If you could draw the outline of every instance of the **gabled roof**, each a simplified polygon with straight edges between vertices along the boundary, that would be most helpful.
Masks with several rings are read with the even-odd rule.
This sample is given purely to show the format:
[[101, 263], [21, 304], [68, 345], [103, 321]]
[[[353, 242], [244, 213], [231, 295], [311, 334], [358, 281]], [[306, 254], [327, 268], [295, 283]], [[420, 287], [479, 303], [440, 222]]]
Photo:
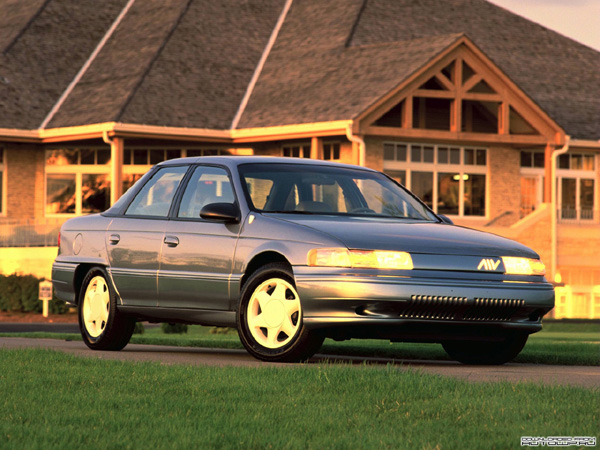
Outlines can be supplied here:
[[507, 75], [569, 134], [580, 139], [600, 139], [600, 52], [579, 43], [484, 0], [378, 0], [367, 0], [351, 42], [351, 46], [363, 46], [410, 39], [426, 38], [456, 32], [464, 33]]
[[[137, 0], [52, 118], [47, 127], [61, 127], [113, 121], [128, 123], [215, 129], [229, 128], [256, 69], [258, 78], [240, 118], [238, 128], [257, 127], [353, 119], [412, 74], [424, 67], [464, 34], [571, 136], [580, 139], [600, 139], [600, 53], [594, 50], [482, 0], [294, 0], [261, 71], [256, 68], [283, 8], [286, 0]], [[0, 0], [0, 123], [0, 128], [38, 129], [125, 6], [128, 0], [103, 0], [101, 8], [96, 0]]]

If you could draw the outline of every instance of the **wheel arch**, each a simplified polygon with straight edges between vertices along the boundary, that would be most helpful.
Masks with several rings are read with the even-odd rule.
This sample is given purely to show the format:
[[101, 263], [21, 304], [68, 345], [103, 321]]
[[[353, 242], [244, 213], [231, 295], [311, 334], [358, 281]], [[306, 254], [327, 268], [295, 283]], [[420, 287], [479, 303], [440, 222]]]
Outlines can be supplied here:
[[247, 264], [240, 282], [239, 290], [241, 291], [245, 283], [251, 276], [255, 272], [266, 264], [277, 262], [285, 264], [292, 270], [292, 265], [288, 259], [283, 254], [273, 250], [267, 250], [255, 255]]
[[[78, 305], [80, 300], [79, 298], [81, 291], [82, 285], [85, 278], [90, 269], [94, 267], [98, 267], [106, 270], [107, 268], [106, 266], [101, 264], [95, 263], [80, 263], [75, 270], [73, 279], [73, 283], [75, 294], [75, 304]], [[112, 282], [111, 279], [107, 281]]]

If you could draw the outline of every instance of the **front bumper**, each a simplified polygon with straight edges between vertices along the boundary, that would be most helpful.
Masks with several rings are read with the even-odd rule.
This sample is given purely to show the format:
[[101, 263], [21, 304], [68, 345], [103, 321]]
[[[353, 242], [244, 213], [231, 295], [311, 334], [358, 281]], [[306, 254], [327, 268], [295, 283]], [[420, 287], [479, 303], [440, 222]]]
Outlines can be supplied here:
[[367, 337], [434, 342], [451, 339], [465, 339], [485, 337], [493, 339], [512, 331], [530, 334], [541, 330], [541, 318], [554, 307], [554, 291], [551, 284], [534, 277], [519, 280], [511, 279], [500, 274], [485, 274], [457, 272], [407, 271], [394, 273], [369, 270], [358, 270], [319, 268], [296, 266], [294, 270], [297, 290], [302, 300], [304, 324], [308, 329], [323, 329], [329, 337], [344, 339], [354, 337]]

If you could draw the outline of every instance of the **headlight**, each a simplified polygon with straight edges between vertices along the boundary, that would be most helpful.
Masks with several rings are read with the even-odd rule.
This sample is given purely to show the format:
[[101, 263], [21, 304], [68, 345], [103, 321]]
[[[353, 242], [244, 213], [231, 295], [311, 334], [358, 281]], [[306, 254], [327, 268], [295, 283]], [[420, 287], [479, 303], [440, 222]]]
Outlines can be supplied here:
[[542, 276], [546, 274], [545, 265], [540, 261], [541, 260], [517, 257], [501, 257], [504, 264], [506, 274], [529, 275], [540, 275]]
[[385, 251], [373, 250], [350, 250], [343, 248], [321, 248], [310, 250], [308, 254], [308, 266], [344, 267], [406, 270], [413, 270], [413, 265], [411, 255], [406, 252]]

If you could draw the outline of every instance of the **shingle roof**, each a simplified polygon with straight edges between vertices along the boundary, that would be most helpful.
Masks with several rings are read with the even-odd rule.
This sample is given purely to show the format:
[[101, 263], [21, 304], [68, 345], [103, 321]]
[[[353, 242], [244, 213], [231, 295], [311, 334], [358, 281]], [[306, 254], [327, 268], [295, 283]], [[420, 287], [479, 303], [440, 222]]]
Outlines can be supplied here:
[[114, 34], [48, 127], [56, 127], [110, 121], [183, 127], [228, 128], [235, 113], [283, 5], [283, 0], [256, 0], [242, 3], [236, 0], [202, 1], [178, 0], [146, 0], [135, 3]]
[[123, 6], [126, 0], [104, 0], [100, 9], [97, 0], [69, 0], [51, 1], [46, 4], [36, 0], [19, 0], [17, 8], [13, 0], [9, 2], [2, 1], [0, 8], [3, 14], [8, 10], [9, 15], [4, 17], [1, 35], [1, 41], [4, 46], [0, 56], [0, 126], [4, 128], [37, 129], [41, 123], [93, 50]]
[[368, 0], [355, 31], [351, 45], [369, 45], [378, 43], [428, 37], [458, 32], [464, 33], [501, 69], [569, 134], [579, 139], [600, 139], [600, 52], [572, 40], [546, 28], [483, 0]]
[[[483, 0], [294, 0], [275, 44], [265, 64], [240, 121], [239, 128], [346, 119], [352, 119], [457, 40], [464, 33], [527, 94], [574, 138], [600, 139], [600, 53]], [[50, 122], [49, 127], [112, 121], [181, 127], [228, 129], [283, 6], [285, 0], [138, 0]], [[93, 0], [0, 0], [0, 104], [0, 128], [37, 128], [124, 7], [126, 0]]]

